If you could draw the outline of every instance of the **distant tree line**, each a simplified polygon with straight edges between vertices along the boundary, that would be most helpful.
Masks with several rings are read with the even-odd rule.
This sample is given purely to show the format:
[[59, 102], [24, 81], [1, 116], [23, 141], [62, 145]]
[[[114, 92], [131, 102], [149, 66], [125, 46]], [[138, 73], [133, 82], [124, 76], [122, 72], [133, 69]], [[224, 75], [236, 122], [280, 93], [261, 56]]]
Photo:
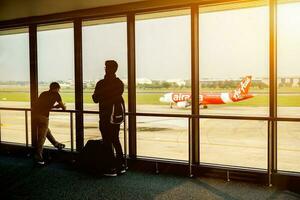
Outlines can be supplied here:
[[[293, 83], [291, 82], [282, 82], [278, 84], [278, 87], [293, 87]], [[294, 86], [300, 87], [300, 82], [299, 82], [295, 85]]]
[[[229, 89], [233, 89], [237, 88], [238, 84], [240, 84], [241, 81], [226, 80], [224, 81], [219, 81], [205, 82], [201, 82], [200, 84], [202, 88], [212, 88]], [[256, 88], [257, 88], [261, 89], [268, 88], [268, 85], [265, 83], [259, 80], [252, 80], [251, 85], [251, 87]]]
[[29, 81], [0, 81], [0, 85], [26, 85], [30, 84]]
[[154, 80], [151, 84], [147, 83], [137, 83], [136, 86], [137, 88], [142, 89], [152, 89], [167, 88], [165, 89], [172, 88], [190, 88], [190, 85], [188, 80], [185, 85], [180, 85], [175, 82], [160, 81]]
[[[165, 89], [172, 88], [189, 88], [191, 87], [191, 83], [190, 81], [186, 81], [186, 84], [181, 86], [174, 82], [158, 81], [153, 81], [152, 84], [140, 84], [142, 83], [137, 84], [137, 88], [142, 89], [150, 89], [167, 88]], [[205, 88], [209, 88], [213, 89], [217, 88], [224, 89], [233, 89], [237, 88], [238, 84], [240, 84], [240, 81], [228, 80], [224, 80], [226, 81], [214, 81], [200, 82], [200, 87]], [[252, 86], [253, 87], [261, 89], [268, 88], [268, 85], [265, 83], [259, 80], [253, 80], [251, 84]]]

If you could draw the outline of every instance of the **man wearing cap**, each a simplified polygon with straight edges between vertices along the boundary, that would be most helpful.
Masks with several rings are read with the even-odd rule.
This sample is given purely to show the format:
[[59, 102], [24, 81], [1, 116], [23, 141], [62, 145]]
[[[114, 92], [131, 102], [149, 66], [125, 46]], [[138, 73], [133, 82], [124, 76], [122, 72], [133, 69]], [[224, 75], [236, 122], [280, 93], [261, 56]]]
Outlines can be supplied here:
[[115, 124], [111, 122], [111, 118], [112, 114], [113, 106], [121, 104], [124, 109], [124, 101], [122, 96], [124, 89], [124, 84], [120, 79], [116, 77], [116, 72], [118, 68], [117, 62], [113, 60], [107, 60], [105, 63], [105, 74], [104, 79], [97, 82], [94, 92], [92, 96], [94, 102], [99, 103], [99, 107], [100, 123], [99, 121], [101, 135], [104, 142], [107, 145], [111, 147], [113, 146], [116, 152], [116, 162], [117, 160], [116, 167], [118, 169], [115, 169], [113, 163], [104, 175], [111, 176], [115, 176], [119, 173], [126, 173], [122, 148], [119, 138], [120, 124]]
[[[43, 146], [46, 139], [46, 138], [51, 142], [53, 146], [60, 150], [65, 147], [65, 145], [56, 141], [48, 127], [49, 121], [49, 111], [53, 108], [62, 108], [63, 110], [67, 109], [62, 101], [60, 94], [59, 95], [60, 85], [56, 82], [52, 82], [50, 85], [50, 89], [41, 93], [37, 101], [32, 110], [33, 118], [34, 123], [37, 128], [37, 142], [35, 150], [35, 154], [34, 156], [36, 163], [40, 165], [44, 165], [45, 164], [42, 153], [43, 153]], [[54, 104], [57, 103], [56, 105]]]

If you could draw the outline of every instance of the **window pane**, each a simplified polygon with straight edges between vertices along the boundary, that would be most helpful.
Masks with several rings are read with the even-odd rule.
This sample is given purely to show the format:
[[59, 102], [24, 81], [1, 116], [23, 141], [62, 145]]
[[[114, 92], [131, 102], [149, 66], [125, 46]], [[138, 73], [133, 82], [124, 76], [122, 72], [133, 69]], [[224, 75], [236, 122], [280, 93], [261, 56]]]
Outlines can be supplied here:
[[[0, 31], [0, 107], [25, 108], [30, 108], [30, 93], [29, 52], [29, 39], [28, 28], [16, 29]], [[10, 142], [24, 144], [26, 143], [25, 132], [26, 132], [25, 121], [25, 111], [14, 111], [0, 110], [0, 118], [1, 140], [5, 142]], [[30, 111], [28, 114], [28, 131], [30, 131]], [[32, 139], [28, 138], [29, 145]]]
[[137, 155], [142, 156], [171, 159], [184, 160], [188, 160], [188, 120], [180, 118], [156, 117], [137, 117]]
[[190, 10], [180, 10], [180, 11], [156, 13], [151, 14], [137, 15], [136, 19], [136, 90], [137, 112], [182, 113], [191, 113], [190, 107], [191, 99], [190, 95], [191, 91], [190, 82], [191, 84], [191, 67], [190, 26]]
[[125, 86], [123, 97], [127, 103], [127, 29], [126, 18], [112, 18], [114, 19], [109, 19], [90, 21], [85, 21], [83, 24], [83, 66], [84, 110], [93, 110], [98, 111], [98, 104], [95, 104], [92, 99], [92, 95], [94, 91], [96, 83], [101, 79], [103, 79], [105, 74], [105, 60], [116, 60], [118, 64], [118, 68], [117, 75], [123, 82]]
[[268, 116], [269, 96], [269, 92], [268, 88], [269, 80], [269, 60], [269, 31], [268, 6], [261, 6], [239, 9], [208, 12], [206, 7], [205, 12], [200, 9], [199, 21], [200, 75], [200, 98], [201, 108], [208, 108], [200, 110], [202, 114], [229, 115], [264, 116]]
[[300, 97], [300, 66], [299, 68], [300, 60], [299, 56], [300, 48], [300, 2], [296, 3], [287, 3], [278, 5], [278, 20], [277, 25], [278, 29], [277, 36], [277, 59], [278, 77], [277, 81], [278, 85], [278, 98], [277, 102], [278, 106], [278, 116], [295, 117], [299, 117]]
[[[70, 115], [69, 113], [55, 112], [51, 112], [50, 116], [49, 117], [49, 130], [50, 128], [52, 134], [57, 141], [62, 143], [66, 145], [66, 148], [71, 148], [71, 122]], [[75, 149], [75, 123], [75, 115], [73, 115], [73, 148]], [[53, 145], [47, 140], [45, 141], [45, 146], [48, 146], [53, 147]]]
[[[74, 37], [73, 24], [68, 23], [66, 24], [61, 24], [45, 26], [39, 26], [37, 34], [38, 76], [38, 89], [40, 94], [44, 91], [49, 90], [49, 86], [51, 82], [57, 82], [61, 85], [60, 93], [62, 100], [66, 105], [67, 109], [75, 109], [75, 98], [74, 75]], [[60, 142], [65, 143], [67, 148], [71, 148], [70, 121], [70, 113], [63, 113], [51, 112], [49, 119], [49, 126], [55, 139]], [[50, 145], [47, 139], [46, 145]]]
[[4, 31], [0, 31], [0, 96], [0, 107], [7, 107], [30, 108], [30, 85], [29, 81], [30, 77], [29, 68], [29, 38], [28, 29], [26, 28], [24, 29], [17, 29]]
[[228, 120], [210, 119], [200, 119], [200, 162], [245, 167], [249, 167], [267, 169], [267, 131], [268, 129], [267, 122], [263, 121]]
[[63, 102], [65, 102], [68, 109], [74, 109], [75, 107], [74, 67], [74, 41], [73, 24], [57, 24], [59, 25], [42, 26], [38, 27], [37, 40], [38, 54], [38, 72], [39, 90], [39, 94], [45, 90], [49, 90], [49, 86], [51, 82], [59, 82], [61, 88], [60, 92]]
[[278, 122], [278, 163], [278, 169], [281, 170], [289, 171], [300, 172], [300, 123], [298, 122]]
[[[26, 134], [25, 115], [25, 111], [14, 111], [0, 110], [0, 116], [1, 142], [17, 143], [22, 144], [26, 144]], [[28, 112], [28, 144], [31, 144], [31, 135], [30, 116], [30, 112]]]

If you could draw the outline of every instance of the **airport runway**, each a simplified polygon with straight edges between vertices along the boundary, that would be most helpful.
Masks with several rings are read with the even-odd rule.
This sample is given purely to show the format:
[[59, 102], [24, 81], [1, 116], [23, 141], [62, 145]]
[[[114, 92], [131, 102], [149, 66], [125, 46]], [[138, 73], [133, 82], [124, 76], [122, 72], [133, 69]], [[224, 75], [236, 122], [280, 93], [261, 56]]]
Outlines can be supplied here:
[[[201, 162], [217, 164], [221, 164], [237, 166], [261, 168], [267, 169], [267, 122], [263, 121], [230, 120], [216, 119], [200, 119], [200, 158]], [[145, 117], [139, 116], [137, 119], [137, 155], [184, 160], [188, 160], [188, 123], [187, 119], [181, 118], [159, 117]], [[300, 123], [292, 122], [280, 122], [278, 125], [278, 169], [292, 171], [300, 172]], [[24, 112], [12, 111], [0, 111], [1, 115], [1, 140], [9, 142], [25, 143], [25, 116]], [[200, 109], [200, 114], [219, 115], [260, 116], [267, 116], [269, 111], [267, 107], [228, 107], [220, 105], [221, 106], [211, 106], [207, 109]], [[70, 148], [70, 134], [69, 113], [51, 113], [50, 120], [50, 127], [55, 137], [60, 141], [66, 143], [68, 148]], [[98, 126], [98, 114], [84, 114], [85, 140], [100, 138]], [[189, 114], [191, 109], [180, 109], [176, 108], [170, 109], [167, 105], [163, 106], [151, 105], [137, 105], [137, 112], [150, 113]], [[287, 116], [300, 117], [300, 108], [296, 107], [278, 108], [282, 116]], [[27, 104], [15, 102], [0, 102], [0, 107], [23, 107]], [[99, 109], [95, 104], [85, 105], [85, 109], [94, 110]], [[122, 129], [120, 138], [123, 144], [124, 133]], [[29, 143], [31, 140], [29, 133]], [[46, 144], [50, 145], [48, 141]]]

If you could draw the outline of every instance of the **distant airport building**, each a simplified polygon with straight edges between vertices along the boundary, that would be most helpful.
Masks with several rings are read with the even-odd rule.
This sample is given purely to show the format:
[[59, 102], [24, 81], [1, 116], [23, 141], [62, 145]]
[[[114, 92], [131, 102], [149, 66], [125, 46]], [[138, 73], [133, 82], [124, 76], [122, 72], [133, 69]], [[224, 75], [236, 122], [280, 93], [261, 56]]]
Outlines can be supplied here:
[[[283, 86], [283, 85], [291, 87], [300, 87], [300, 76], [281, 76], [283, 77], [278, 77], [277, 82], [278, 85]], [[201, 78], [200, 82], [206, 84], [214, 83], [220, 81], [224, 81], [228, 80], [233, 81], [237, 81], [241, 79], [242, 78], [228, 78], [224, 79], [218, 78]], [[269, 77], [253, 77], [252, 81], [261, 82], [267, 85], [269, 85]]]
[[185, 80], [177, 79], [169, 79], [171, 80], [166, 80], [166, 82], [171, 83], [173, 83], [179, 86], [185, 86], [186, 85], [186, 81]]
[[136, 81], [137, 84], [152, 84], [153, 82], [153, 81], [147, 78], [138, 78]]
[[[282, 77], [278, 77], [277, 80], [277, 84], [280, 85], [286, 85], [292, 87], [300, 87], [300, 76], [284, 76]], [[264, 77], [260, 79], [262, 80], [262, 82], [268, 85], [269, 85], [269, 79], [268, 77]]]

